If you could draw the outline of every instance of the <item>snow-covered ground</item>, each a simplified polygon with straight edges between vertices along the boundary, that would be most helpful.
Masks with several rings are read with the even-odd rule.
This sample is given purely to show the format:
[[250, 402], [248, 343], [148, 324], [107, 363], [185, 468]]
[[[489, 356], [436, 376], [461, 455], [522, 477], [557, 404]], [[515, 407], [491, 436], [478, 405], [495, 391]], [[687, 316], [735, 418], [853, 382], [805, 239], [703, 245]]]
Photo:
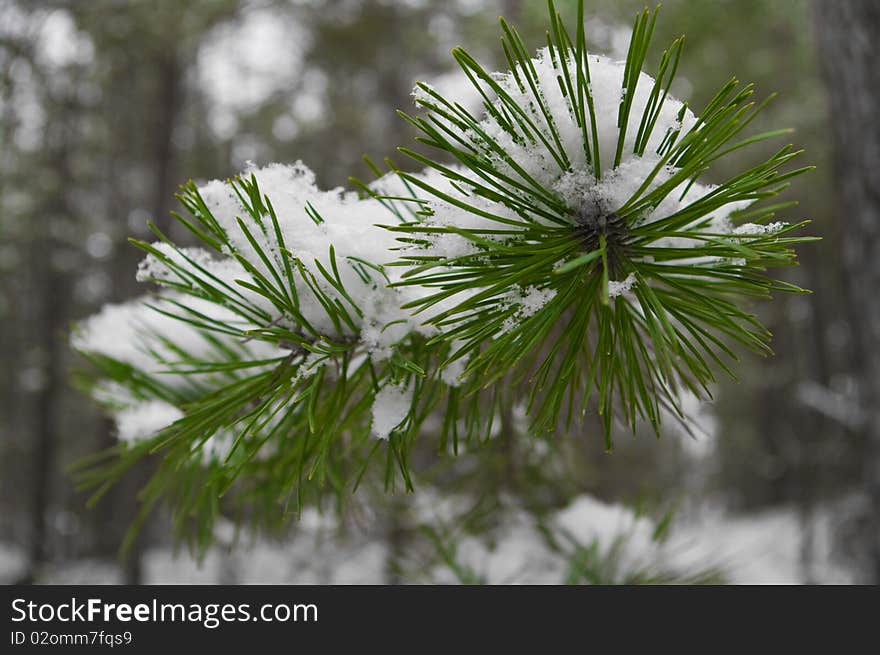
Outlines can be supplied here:
[[26, 559], [25, 554], [22, 550], [8, 544], [0, 543], [0, 583], [4, 584], [8, 584], [20, 576], [24, 569], [26, 564]]
[[[774, 509], [759, 514], [739, 516], [726, 516], [719, 512], [710, 513], [704, 518], [681, 527], [675, 538], [681, 543], [701, 544], [701, 551], [712, 554], [713, 563], [726, 570], [729, 581], [739, 584], [799, 584], [807, 581], [802, 561], [803, 531], [796, 512], [789, 509]], [[813, 528], [814, 553], [811, 568], [813, 578], [810, 582], [825, 584], [844, 584], [852, 582], [851, 576], [833, 558], [831, 540], [833, 524], [829, 515], [817, 516]]]
[[[747, 516], [729, 516], [717, 511], [702, 512], [699, 518], [678, 521], [667, 539], [659, 543], [652, 539], [654, 523], [623, 508], [582, 496], [551, 518], [552, 525], [605, 556], [622, 543], [615, 552], [617, 572], [612, 577], [619, 581], [627, 570], [661, 569], [690, 575], [709, 568], [720, 571], [728, 582], [739, 584], [796, 584], [805, 582], [800, 521], [794, 511], [783, 508]], [[377, 537], [355, 532], [342, 537], [322, 519], [308, 520], [293, 541], [281, 542], [261, 541], [239, 548], [215, 547], [199, 563], [185, 553], [164, 548], [147, 551], [143, 559], [144, 581], [154, 584], [381, 584], [387, 581], [387, 545]], [[478, 578], [493, 584], [517, 583], [554, 584], [561, 582], [569, 568], [568, 561], [549, 548], [525, 513], [514, 513], [487, 539], [465, 536], [456, 540], [455, 560]], [[85, 560], [54, 564], [45, 571], [40, 582], [62, 584], [118, 584], [122, 578], [117, 562]], [[820, 583], [852, 583], [852, 577], [832, 561], [830, 544], [831, 520], [822, 514], [814, 523], [812, 581]], [[410, 562], [408, 570], [404, 563], [404, 578], [416, 583], [455, 582], [458, 578], [449, 567], [435, 563], [426, 569]], [[7, 545], [0, 545], [0, 583], [8, 584], [18, 577], [26, 564], [23, 552]]]

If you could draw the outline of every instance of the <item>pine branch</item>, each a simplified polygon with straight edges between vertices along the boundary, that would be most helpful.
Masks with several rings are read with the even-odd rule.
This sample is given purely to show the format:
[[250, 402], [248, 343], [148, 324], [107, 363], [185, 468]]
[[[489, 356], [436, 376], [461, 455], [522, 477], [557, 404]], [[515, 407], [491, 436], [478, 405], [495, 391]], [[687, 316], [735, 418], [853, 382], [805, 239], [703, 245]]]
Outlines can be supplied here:
[[[644, 422], [659, 435], [664, 416], [687, 421], [678, 399], [687, 391], [707, 399], [719, 370], [733, 377], [740, 349], [768, 355], [770, 334], [749, 310], [749, 303], [777, 292], [805, 292], [767, 271], [796, 264], [794, 246], [814, 240], [797, 234], [807, 223], [773, 222], [789, 202], [766, 203], [809, 167], [790, 168], [799, 153], [788, 146], [714, 186], [703, 181], [719, 159], [787, 132], [782, 129], [741, 137], [767, 101], [756, 103], [752, 86], [726, 82], [699, 116], [669, 94], [683, 51], [683, 36], [662, 53], [654, 79], [642, 72], [658, 13], [645, 10], [636, 16], [627, 60], [621, 63], [587, 52], [581, 1], [572, 38], [551, 1], [547, 46], [532, 57], [517, 30], [502, 20], [502, 48], [510, 69], [506, 74], [491, 73], [460, 47], [452, 55], [484, 102], [480, 116], [423, 83], [413, 92], [422, 114], [402, 117], [418, 129], [427, 151], [399, 149], [426, 169], [418, 174], [395, 167], [371, 184], [355, 181], [362, 194], [320, 191], [305, 165], [256, 167], [230, 181], [184, 186], [178, 198], [185, 211], [173, 216], [201, 245], [183, 249], [152, 224], [157, 242], [131, 241], [146, 253], [137, 278], [161, 287], [154, 297], [110, 307], [78, 327], [73, 344], [91, 363], [79, 381], [117, 419], [123, 444], [79, 469], [79, 480], [99, 498], [140, 458], [159, 456], [158, 472], [143, 491], [145, 513], [166, 498], [174, 509], [175, 526], [198, 548], [209, 542], [213, 521], [224, 511], [249, 517], [256, 526], [277, 526], [328, 489], [341, 494], [369, 479], [413, 489], [409, 459], [427, 420], [439, 417], [434, 444], [443, 453], [487, 441], [512, 402], [524, 401], [533, 433], [552, 433], [594, 414], [600, 418], [607, 449], [617, 431], [636, 432]], [[591, 560], [587, 545], [577, 555], [584, 566]]]
[[[488, 72], [460, 48], [454, 57], [485, 100], [486, 116], [481, 120], [424, 84], [414, 94], [425, 115], [406, 118], [423, 133], [419, 141], [459, 161], [456, 168], [409, 148], [400, 151], [437, 172], [434, 176], [398, 172], [410, 187], [418, 187], [420, 204], [433, 210], [427, 217], [388, 228], [423, 246], [405, 250], [400, 262], [408, 267], [399, 283], [433, 290], [407, 305], [418, 314], [444, 304], [426, 320], [440, 329], [433, 342], [456, 340], [455, 359], [468, 361], [463, 393], [474, 393], [504, 379], [527, 388], [533, 429], [551, 431], [595, 410], [603, 417], [606, 444], [610, 449], [615, 414], [633, 431], [645, 420], [659, 433], [662, 407], [677, 409], [681, 389], [708, 397], [717, 369], [730, 373], [736, 356], [726, 343], [736, 342], [759, 353], [769, 353], [769, 333], [741, 305], [741, 297], [770, 297], [771, 291], [804, 292], [769, 276], [766, 269], [795, 264], [794, 246], [814, 239], [791, 235], [806, 224], [771, 223], [773, 211], [751, 210], [755, 223], [744, 223], [746, 206], [780, 193], [788, 179], [809, 169], [782, 170], [798, 153], [787, 146], [768, 159], [712, 188], [697, 181], [719, 157], [785, 132], [774, 131], [734, 141], [765, 104], [752, 102], [753, 87], [727, 82], [698, 118], [667, 92], [678, 67], [684, 41], [678, 38], [662, 55], [655, 81], [640, 73], [658, 14], [645, 11], [637, 15], [625, 64], [586, 53], [582, 19], [572, 40], [550, 1], [551, 25], [547, 47], [531, 59], [517, 34], [502, 21], [503, 48], [511, 69], [503, 76]], [[472, 252], [456, 257], [443, 256], [443, 237], [470, 241]], [[460, 209], [480, 219], [461, 225], [445, 219], [444, 214]], [[616, 108], [616, 124], [606, 121]]]

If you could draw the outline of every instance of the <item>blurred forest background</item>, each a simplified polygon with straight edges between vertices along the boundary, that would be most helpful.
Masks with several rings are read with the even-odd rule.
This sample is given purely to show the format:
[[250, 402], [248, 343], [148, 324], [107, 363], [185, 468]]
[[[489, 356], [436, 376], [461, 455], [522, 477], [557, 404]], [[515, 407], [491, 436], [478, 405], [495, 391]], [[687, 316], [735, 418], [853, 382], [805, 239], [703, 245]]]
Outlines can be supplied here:
[[[155, 515], [123, 568], [115, 558], [146, 471], [138, 471], [91, 511], [65, 471], [73, 461], [114, 443], [113, 428], [71, 383], [76, 361], [66, 342], [72, 324], [102, 306], [143, 293], [133, 277], [139, 255], [125, 238], [146, 236], [148, 218], [168, 232], [176, 187], [186, 181], [228, 177], [252, 161], [306, 161], [325, 188], [347, 184], [348, 175], [370, 178], [362, 154], [381, 160], [413, 137], [394, 109], [411, 109], [410, 90], [418, 78], [449, 92], [462, 85], [448, 50], [461, 43], [480, 60], [502, 68], [496, 18], [500, 13], [519, 26], [528, 45], [542, 46], [546, 4], [523, 0], [107, 0], [0, 0], [0, 580], [127, 581], [184, 580], [196, 564], [155, 564], [172, 546], [166, 517]], [[716, 402], [698, 409], [704, 434], [695, 439], [670, 429], [665, 438], [619, 438], [614, 454], [605, 454], [599, 434], [588, 430], [562, 437], [537, 460], [509, 434], [488, 447], [478, 468], [461, 461], [454, 484], [478, 500], [516, 496], [528, 507], [557, 509], [579, 494], [656, 510], [676, 509], [676, 519], [706, 532], [723, 513], [731, 542], [746, 533], [787, 550], [748, 581], [880, 582], [880, 421], [878, 417], [880, 301], [880, 136], [876, 122], [880, 68], [870, 63], [880, 36], [879, 3], [860, 0], [812, 3], [807, 0], [667, 0], [661, 12], [650, 63], [675, 36], [686, 33], [685, 53], [673, 92], [698, 111], [731, 75], [757, 84], [760, 96], [779, 92], [752, 129], [796, 128], [791, 138], [818, 170], [796, 179], [787, 196], [801, 201], [780, 220], [810, 219], [822, 242], [801, 249], [801, 266], [786, 273], [814, 295], [782, 298], [754, 307], [775, 335], [775, 358], [744, 357], [740, 380], [720, 383]], [[412, 579], [400, 573], [415, 529], [406, 497], [374, 497], [384, 547], [357, 561], [374, 573], [349, 580], [388, 582]], [[640, 0], [588, 0], [588, 33], [595, 50], [624, 57], [632, 15], [644, 5]], [[251, 581], [230, 550], [212, 580]], [[761, 155], [746, 149], [711, 173], [720, 178]], [[278, 545], [274, 557], [291, 571], [289, 581], [318, 581], [291, 568], [293, 550]], [[574, 1], [558, 0], [562, 13], [573, 21]], [[91, 563], [78, 579], [69, 573], [76, 562]], [[330, 549], [303, 555], [304, 561], [330, 557]], [[754, 545], [745, 558], [767, 555]]]

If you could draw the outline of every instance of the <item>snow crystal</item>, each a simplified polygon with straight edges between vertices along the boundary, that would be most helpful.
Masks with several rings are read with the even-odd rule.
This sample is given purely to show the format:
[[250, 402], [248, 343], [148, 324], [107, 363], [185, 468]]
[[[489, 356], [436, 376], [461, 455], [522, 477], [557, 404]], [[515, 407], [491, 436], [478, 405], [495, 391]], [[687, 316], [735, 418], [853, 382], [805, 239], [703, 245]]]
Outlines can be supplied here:
[[622, 281], [609, 280], [608, 285], [608, 295], [612, 298], [619, 296], [629, 291], [636, 282], [635, 273], [631, 273]]
[[376, 439], [385, 440], [389, 439], [391, 432], [409, 415], [413, 396], [412, 390], [405, 386], [398, 386], [389, 384], [382, 388], [376, 395], [372, 407], [372, 434]]

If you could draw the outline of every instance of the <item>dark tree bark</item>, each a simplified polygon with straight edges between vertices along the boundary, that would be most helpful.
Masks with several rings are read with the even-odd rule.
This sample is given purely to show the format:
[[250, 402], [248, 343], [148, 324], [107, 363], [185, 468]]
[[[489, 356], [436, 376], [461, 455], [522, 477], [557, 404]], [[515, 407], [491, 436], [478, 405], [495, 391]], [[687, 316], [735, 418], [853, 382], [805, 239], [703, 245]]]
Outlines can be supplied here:
[[[64, 352], [63, 331], [66, 323], [68, 290], [67, 276], [57, 270], [56, 256], [59, 248], [49, 226], [42, 223], [34, 226], [36, 233], [32, 235], [31, 254], [34, 290], [37, 302], [34, 337], [41, 356], [42, 384], [33, 401], [33, 459], [30, 482], [31, 486], [30, 534], [28, 569], [22, 582], [32, 582], [38, 579], [41, 569], [49, 557], [49, 535], [48, 519], [53, 499], [53, 480], [57, 479], [56, 458], [59, 423], [58, 411], [63, 390], [63, 363]], [[57, 110], [56, 121], [47, 134], [50, 166], [54, 187], [48, 195], [45, 213], [50, 222], [71, 220], [72, 212], [63, 185], [71, 178], [70, 161], [71, 120], [74, 109], [69, 101], [62, 99]]]
[[[62, 307], [64, 293], [61, 288], [62, 280], [51, 268], [51, 264], [46, 263], [37, 285], [41, 298], [40, 318], [37, 322], [38, 339], [44, 361], [42, 386], [37, 394], [34, 404], [34, 430], [31, 508], [31, 531], [29, 553], [29, 580], [36, 579], [42, 566], [48, 559], [48, 539], [47, 520], [52, 498], [52, 482], [55, 475], [55, 455], [57, 440], [57, 410], [61, 388], [61, 373], [60, 366], [63, 317], [65, 313]], [[52, 252], [52, 247], [44, 247], [50, 238], [38, 240], [35, 256], [41, 258]]]
[[837, 211], [834, 220], [839, 221], [842, 229], [842, 264], [845, 274], [845, 287], [853, 349], [853, 376], [858, 382], [860, 406], [864, 415], [862, 425], [864, 452], [863, 484], [867, 497], [867, 515], [858, 528], [858, 546], [866, 553], [869, 581], [880, 584], [880, 120], [880, 67], [877, 62], [877, 45], [880, 40], [880, 4], [875, 0], [817, 0], [815, 7], [818, 53], [827, 85], [830, 105], [830, 134], [834, 142], [834, 173]]
[[163, 230], [167, 230], [171, 223], [169, 212], [173, 200], [175, 163], [173, 135], [178, 119], [181, 103], [182, 72], [177, 48], [173, 45], [169, 45], [169, 49], [157, 55], [156, 64], [158, 74], [155, 122], [152, 141], [154, 145], [153, 161], [154, 171], [154, 199], [152, 205], [152, 220]]

